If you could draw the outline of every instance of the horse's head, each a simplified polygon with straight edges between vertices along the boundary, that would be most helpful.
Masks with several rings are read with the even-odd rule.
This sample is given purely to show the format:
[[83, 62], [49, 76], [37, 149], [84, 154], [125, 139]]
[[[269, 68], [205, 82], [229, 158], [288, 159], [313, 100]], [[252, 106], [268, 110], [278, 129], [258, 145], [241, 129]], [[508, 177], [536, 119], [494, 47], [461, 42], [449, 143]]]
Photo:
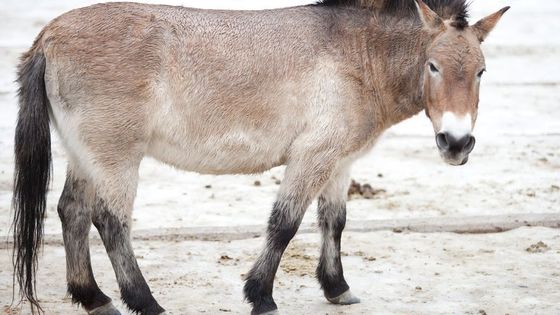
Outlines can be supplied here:
[[479, 97], [479, 89], [481, 78], [485, 70], [485, 62], [480, 46], [483, 41], [509, 7], [504, 8], [471, 26], [464, 20], [443, 20], [425, 4], [421, 0], [417, 0], [418, 8], [424, 27], [433, 34], [433, 40], [428, 46], [426, 53], [427, 60], [425, 66], [422, 88], [426, 113], [431, 120], [436, 134], [436, 142], [443, 160], [452, 165], [462, 165], [467, 162], [469, 153], [474, 149], [475, 139], [472, 132], [477, 116]]

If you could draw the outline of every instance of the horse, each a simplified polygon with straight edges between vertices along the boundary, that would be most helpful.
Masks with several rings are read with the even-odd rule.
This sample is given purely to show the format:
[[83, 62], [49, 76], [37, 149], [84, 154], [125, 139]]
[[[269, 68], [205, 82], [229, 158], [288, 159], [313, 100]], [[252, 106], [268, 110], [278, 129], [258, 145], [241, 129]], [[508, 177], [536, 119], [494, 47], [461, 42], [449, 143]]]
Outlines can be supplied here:
[[341, 259], [341, 237], [346, 221], [346, 199], [351, 163], [370, 150], [385, 129], [424, 110], [432, 123], [437, 147], [443, 160], [452, 165], [464, 165], [476, 143], [472, 133], [478, 110], [480, 81], [486, 67], [480, 45], [510, 7], [506, 7], [470, 25], [465, 0], [326, 0], [310, 5], [262, 11], [228, 11], [130, 3], [99, 4], [67, 12], [50, 22], [38, 35], [29, 51], [22, 56], [18, 69], [19, 109], [15, 138], [14, 215], [14, 273], [21, 298], [29, 300], [32, 313], [43, 311], [36, 295], [37, 254], [41, 244], [51, 164], [51, 125], [58, 134], [68, 157], [67, 176], [57, 209], [62, 224], [69, 295], [90, 315], [121, 314], [94, 280], [90, 259], [88, 236], [92, 223], [98, 231], [115, 272], [122, 299], [130, 310], [143, 315], [165, 314], [164, 308], [156, 301], [137, 264], [130, 238], [132, 209], [137, 187], [139, 165], [146, 155], [180, 169], [206, 174], [251, 174], [285, 164], [285, 175], [268, 221], [264, 248], [245, 278], [244, 294], [252, 309], [251, 314], [279, 314], [272, 294], [274, 279], [282, 254], [297, 231], [310, 202], [318, 198], [318, 226], [322, 236], [321, 252], [316, 274], [326, 300], [341, 305], [359, 303], [345, 279]]

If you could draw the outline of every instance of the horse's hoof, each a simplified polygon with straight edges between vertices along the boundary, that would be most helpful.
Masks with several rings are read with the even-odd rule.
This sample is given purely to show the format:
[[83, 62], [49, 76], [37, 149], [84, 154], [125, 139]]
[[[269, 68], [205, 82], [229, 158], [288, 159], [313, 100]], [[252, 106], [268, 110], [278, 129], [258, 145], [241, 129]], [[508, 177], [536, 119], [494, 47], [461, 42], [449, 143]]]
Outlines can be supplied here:
[[110, 301], [109, 303], [94, 309], [90, 311], [88, 311], [88, 315], [121, 315], [121, 314], [114, 306]]
[[347, 291], [340, 295], [336, 297], [332, 298], [327, 298], [328, 301], [334, 304], [344, 305], [348, 305], [360, 303], [361, 302], [359, 298], [353, 295], [350, 290], [347, 290]]

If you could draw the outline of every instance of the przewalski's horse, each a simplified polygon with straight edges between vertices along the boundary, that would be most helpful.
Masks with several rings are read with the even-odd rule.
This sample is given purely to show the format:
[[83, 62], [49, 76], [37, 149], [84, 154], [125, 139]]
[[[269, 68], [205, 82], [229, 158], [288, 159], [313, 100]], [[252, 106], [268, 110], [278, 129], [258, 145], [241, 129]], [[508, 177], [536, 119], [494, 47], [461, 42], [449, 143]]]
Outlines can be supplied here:
[[180, 168], [206, 174], [258, 173], [279, 165], [287, 165], [284, 178], [269, 220], [265, 247], [247, 277], [244, 292], [256, 315], [278, 312], [272, 296], [274, 278], [283, 252], [295, 233], [312, 199], [318, 198], [319, 226], [322, 233], [322, 249], [316, 275], [328, 301], [338, 304], [358, 303], [344, 278], [340, 255], [340, 241], [346, 218], [345, 201], [351, 163], [370, 149], [383, 130], [425, 109], [433, 124], [437, 145], [445, 162], [455, 165], [464, 164], [475, 143], [471, 133], [476, 118], [480, 79], [485, 67], [480, 45], [507, 9], [502, 9], [469, 27], [465, 0], [328, 1], [315, 5], [264, 11], [216, 11], [127, 3], [102, 4], [71, 11], [52, 21], [40, 34], [19, 65], [20, 105], [15, 148], [16, 159], [14, 205], [14, 263], [21, 294], [31, 302], [33, 312], [40, 309], [35, 293], [37, 251], [40, 246], [50, 167], [50, 121], [59, 134], [69, 158], [67, 180], [58, 206], [66, 253], [68, 290], [74, 302], [81, 304], [89, 314], [120, 314], [93, 278], [87, 237], [92, 223], [98, 229], [117, 277], [123, 301], [131, 310], [144, 314], [161, 314], [165, 310], [156, 302], [138, 267], [130, 241], [131, 214], [137, 186], [139, 164], [146, 155]]

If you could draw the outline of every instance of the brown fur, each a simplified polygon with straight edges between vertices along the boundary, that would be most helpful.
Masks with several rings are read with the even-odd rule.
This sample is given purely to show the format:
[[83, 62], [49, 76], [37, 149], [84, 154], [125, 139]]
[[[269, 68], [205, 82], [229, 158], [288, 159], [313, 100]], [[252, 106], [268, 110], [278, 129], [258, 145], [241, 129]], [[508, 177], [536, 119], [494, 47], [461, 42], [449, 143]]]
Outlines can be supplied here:
[[[295, 232], [308, 206], [314, 198], [321, 196], [321, 223], [324, 235], [322, 260], [337, 258], [345, 219], [344, 193], [351, 163], [371, 148], [383, 130], [425, 109], [438, 132], [444, 112], [471, 115], [474, 124], [478, 102], [479, 74], [485, 65], [479, 45], [503, 13], [491, 16], [472, 27], [460, 27], [458, 23], [467, 14], [456, 7], [427, 6], [420, 1], [417, 16], [389, 10], [389, 2], [347, 2], [355, 5], [340, 5], [329, 4], [263, 11], [224, 11], [129, 3], [106, 3], [71, 11], [53, 20], [40, 34], [29, 55], [43, 54], [46, 61], [44, 78], [51, 119], [68, 153], [72, 176], [69, 180], [91, 188], [96, 201], [83, 213], [90, 213], [115, 266], [123, 298], [132, 310], [145, 314], [158, 314], [164, 310], [155, 301], [137, 266], [128, 236], [140, 162], [147, 155], [182, 169], [208, 174], [257, 173], [279, 165], [288, 165], [269, 224], [266, 248], [249, 274], [245, 291], [255, 314], [275, 310], [271, 285], [283, 250]], [[319, 275], [329, 301], [342, 304], [354, 303], [358, 300], [348, 292], [335, 296], [347, 288], [340, 265], [322, 262]], [[67, 279], [87, 279], [90, 287], [78, 288], [76, 292], [94, 292], [104, 298], [90, 275], [71, 275]], [[86, 234], [66, 232], [64, 242]], [[89, 262], [76, 257], [76, 263], [89, 267]], [[87, 302], [97, 307], [105, 298]], [[101, 312], [114, 307], [106, 305], [97, 309]], [[460, 3], [441, 0], [428, 3]]]

